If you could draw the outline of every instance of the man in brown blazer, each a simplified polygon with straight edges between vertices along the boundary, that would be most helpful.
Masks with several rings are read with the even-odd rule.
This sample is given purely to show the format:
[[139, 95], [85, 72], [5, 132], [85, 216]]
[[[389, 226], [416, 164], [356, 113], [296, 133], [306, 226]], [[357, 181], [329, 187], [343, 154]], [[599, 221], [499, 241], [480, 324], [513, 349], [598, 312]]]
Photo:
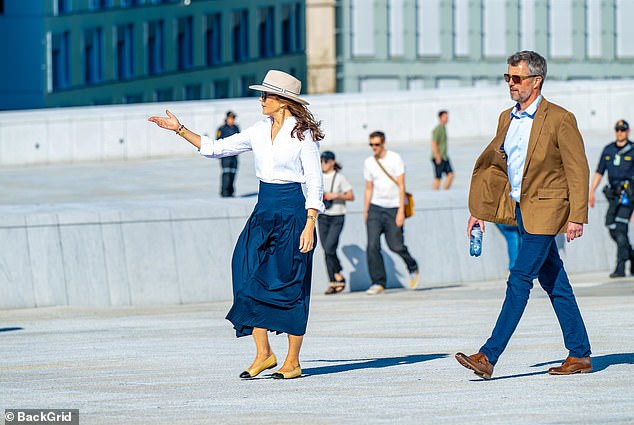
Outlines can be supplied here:
[[508, 73], [504, 75], [515, 106], [502, 112], [499, 118], [496, 135], [477, 160], [473, 172], [469, 196], [470, 216], [467, 231], [468, 236], [476, 222], [484, 231], [484, 221], [518, 225], [521, 241], [518, 256], [507, 281], [506, 297], [491, 336], [476, 354], [469, 356], [457, 352], [456, 358], [460, 364], [486, 379], [490, 378], [494, 367], [516, 328], [525, 309], [534, 279], [538, 279], [541, 286], [547, 292], [561, 327], [568, 356], [561, 366], [550, 368], [547, 372], [554, 375], [592, 372], [591, 353], [587, 332], [555, 242], [555, 235], [565, 233], [569, 242], [582, 236], [587, 217], [589, 182], [589, 170], [582, 137], [573, 114], [543, 98], [541, 92], [547, 69], [545, 58], [532, 51], [521, 51], [507, 58]]

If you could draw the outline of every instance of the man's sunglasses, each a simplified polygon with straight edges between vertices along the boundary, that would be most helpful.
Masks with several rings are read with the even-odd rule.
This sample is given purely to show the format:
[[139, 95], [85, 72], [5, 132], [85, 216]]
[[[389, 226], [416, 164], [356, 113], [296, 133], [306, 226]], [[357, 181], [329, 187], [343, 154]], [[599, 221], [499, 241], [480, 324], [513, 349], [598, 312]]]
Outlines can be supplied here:
[[618, 127], [620, 128], [615, 128], [615, 131], [618, 132], [626, 132], [627, 130], [626, 128]]
[[529, 75], [525, 76], [515, 75], [511, 75], [507, 73], [505, 73], [504, 75], [503, 73], [504, 79], [507, 83], [512, 80], [514, 84], [519, 84], [524, 80], [530, 78], [537, 77], [540, 75]]
[[369, 143], [369, 146], [374, 147], [378, 147], [382, 146], [382, 143]]

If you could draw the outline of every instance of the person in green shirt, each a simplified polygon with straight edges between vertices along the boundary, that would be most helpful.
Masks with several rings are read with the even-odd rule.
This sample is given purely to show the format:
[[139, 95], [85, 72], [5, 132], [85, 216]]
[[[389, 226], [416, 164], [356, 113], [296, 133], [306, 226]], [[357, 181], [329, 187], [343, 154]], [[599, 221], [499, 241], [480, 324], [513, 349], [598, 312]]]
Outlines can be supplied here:
[[435, 176], [433, 187], [434, 190], [439, 190], [441, 182], [442, 174], [446, 174], [445, 182], [443, 188], [445, 190], [449, 189], [454, 178], [454, 173], [447, 154], [447, 140], [446, 125], [448, 121], [448, 113], [445, 109], [438, 112], [439, 123], [434, 129], [432, 133], [432, 163], [434, 168]]

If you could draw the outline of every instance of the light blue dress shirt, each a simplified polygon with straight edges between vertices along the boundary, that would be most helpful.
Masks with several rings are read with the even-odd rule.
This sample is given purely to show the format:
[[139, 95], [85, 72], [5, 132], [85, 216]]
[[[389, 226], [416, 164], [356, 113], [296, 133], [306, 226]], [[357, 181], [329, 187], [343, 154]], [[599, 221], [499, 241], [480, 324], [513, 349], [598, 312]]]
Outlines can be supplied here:
[[521, 186], [529, 141], [531, 131], [534, 117], [542, 96], [537, 97], [526, 110], [518, 114], [519, 104], [516, 105], [511, 112], [511, 122], [504, 141], [504, 150], [507, 156], [507, 164], [508, 176], [511, 186], [511, 191], [510, 196], [515, 202], [520, 202]]

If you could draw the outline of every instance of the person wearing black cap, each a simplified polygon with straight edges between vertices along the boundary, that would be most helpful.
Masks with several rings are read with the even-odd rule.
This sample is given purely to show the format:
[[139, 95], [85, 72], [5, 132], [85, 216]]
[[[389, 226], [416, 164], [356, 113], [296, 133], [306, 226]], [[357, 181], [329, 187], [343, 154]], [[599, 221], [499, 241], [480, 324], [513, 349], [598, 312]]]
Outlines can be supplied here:
[[340, 235], [344, 225], [346, 209], [346, 201], [354, 201], [353, 188], [344, 175], [340, 173], [341, 167], [335, 160], [335, 154], [331, 151], [323, 151], [321, 155], [321, 166], [323, 174], [324, 200], [325, 212], [318, 216], [318, 224], [319, 238], [324, 249], [327, 271], [331, 283], [324, 294], [330, 295], [342, 292], [345, 288], [345, 277], [341, 274], [342, 268], [337, 253]]
[[592, 182], [589, 197], [589, 206], [594, 208], [595, 200], [594, 193], [602, 179], [603, 175], [607, 170], [608, 184], [604, 187], [603, 191], [609, 203], [605, 221], [611, 237], [617, 243], [617, 263], [614, 272], [610, 274], [610, 278], [625, 277], [625, 263], [630, 260], [630, 273], [634, 275], [634, 254], [628, 237], [629, 223], [634, 207], [634, 189], [632, 185], [634, 178], [634, 145], [629, 139], [629, 125], [627, 121], [620, 119], [615, 125], [616, 140], [606, 146], [603, 150], [595, 173]]
[[[221, 197], [233, 197], [235, 192], [234, 185], [235, 177], [237, 172], [238, 164], [237, 156], [236, 155], [221, 158], [222, 175], [221, 180]], [[227, 111], [224, 125], [218, 128], [216, 135], [216, 139], [223, 139], [240, 132], [239, 128], [235, 123], [236, 114], [231, 111]]]

